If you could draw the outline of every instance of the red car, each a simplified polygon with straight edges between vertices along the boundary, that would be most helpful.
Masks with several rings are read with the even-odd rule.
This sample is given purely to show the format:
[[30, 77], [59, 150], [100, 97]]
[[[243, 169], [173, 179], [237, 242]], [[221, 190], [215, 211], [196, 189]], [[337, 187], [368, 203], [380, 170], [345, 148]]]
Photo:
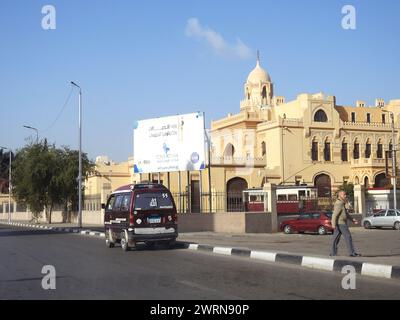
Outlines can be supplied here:
[[334, 232], [331, 224], [332, 214], [331, 212], [320, 212], [311, 212], [303, 213], [296, 219], [283, 221], [280, 225], [280, 230], [287, 234], [295, 232], [316, 232], [321, 235], [325, 235], [329, 232]]

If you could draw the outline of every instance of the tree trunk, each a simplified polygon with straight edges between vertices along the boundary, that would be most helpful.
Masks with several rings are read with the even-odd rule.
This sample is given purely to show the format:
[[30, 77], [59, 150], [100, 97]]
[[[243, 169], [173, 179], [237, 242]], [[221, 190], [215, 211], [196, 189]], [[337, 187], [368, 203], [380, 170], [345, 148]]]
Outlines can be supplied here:
[[49, 224], [53, 223], [52, 222], [52, 216], [53, 202], [50, 207], [49, 218]]

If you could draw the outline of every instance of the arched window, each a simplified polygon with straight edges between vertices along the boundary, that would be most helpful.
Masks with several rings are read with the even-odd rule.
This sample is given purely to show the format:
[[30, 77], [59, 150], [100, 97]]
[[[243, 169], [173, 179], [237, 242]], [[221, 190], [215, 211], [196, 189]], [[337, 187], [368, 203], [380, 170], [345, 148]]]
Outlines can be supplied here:
[[312, 161], [318, 161], [318, 143], [315, 138], [314, 138], [312, 142], [312, 143], [311, 155]]
[[326, 197], [330, 198], [331, 196], [331, 181], [330, 177], [326, 174], [320, 174], [316, 176], [314, 180], [314, 185], [317, 189], [318, 197]]
[[341, 160], [345, 162], [349, 161], [348, 160], [348, 145], [346, 140], [344, 138], [342, 142], [341, 155]]
[[390, 186], [390, 179], [387, 178], [385, 173], [381, 173], [381, 174], [376, 175], [375, 179], [374, 188], [384, 188]]
[[322, 110], [319, 110], [315, 113], [314, 118], [314, 122], [327, 122], [328, 120], [326, 113]]
[[369, 178], [366, 176], [364, 179], [364, 185], [365, 189], [368, 189], [369, 187]]
[[360, 157], [360, 152], [358, 139], [356, 139], [354, 143], [353, 154], [353, 159], [359, 159]]
[[324, 160], [327, 161], [331, 161], [331, 150], [330, 145], [331, 145], [328, 138], [325, 140], [324, 147]]
[[266, 98], [267, 95], [266, 86], [264, 86], [262, 92], [262, 98]]
[[266, 154], [266, 146], [265, 142], [262, 142], [261, 145], [261, 154], [263, 158]]
[[383, 157], [383, 146], [381, 140], [382, 139], [379, 139], [377, 145], [377, 157], [378, 159], [382, 159]]
[[224, 153], [224, 157], [233, 157], [235, 152], [235, 150], [234, 146], [230, 143], [226, 146]]
[[368, 139], [365, 146], [365, 158], [368, 159], [371, 157], [371, 144], [369, 139]]

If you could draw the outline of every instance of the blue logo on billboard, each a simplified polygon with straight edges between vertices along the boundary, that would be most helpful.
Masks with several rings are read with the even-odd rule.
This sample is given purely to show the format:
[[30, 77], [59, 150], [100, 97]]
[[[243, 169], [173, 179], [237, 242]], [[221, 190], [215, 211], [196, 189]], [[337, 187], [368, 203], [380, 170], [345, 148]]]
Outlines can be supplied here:
[[163, 146], [164, 153], [167, 155], [170, 150], [170, 148], [166, 145], [168, 144], [164, 143]]
[[195, 164], [196, 163], [199, 161], [200, 157], [198, 153], [197, 152], [193, 152], [191, 155], [191, 162]]

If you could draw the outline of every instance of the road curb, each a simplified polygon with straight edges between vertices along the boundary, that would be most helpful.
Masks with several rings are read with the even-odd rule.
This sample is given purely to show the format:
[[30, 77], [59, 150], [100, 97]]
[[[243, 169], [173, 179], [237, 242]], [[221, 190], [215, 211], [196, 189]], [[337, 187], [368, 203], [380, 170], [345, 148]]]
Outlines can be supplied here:
[[12, 223], [6, 222], [0, 222], [0, 224], [7, 225], [33, 228], [46, 230], [60, 232], [72, 233], [95, 237], [99, 237], [104, 238], [105, 236], [104, 232], [100, 232], [89, 230], [84, 230], [68, 227], [64, 228], [58, 227], [51, 227], [43, 225], [30, 224], [22, 223], [10, 222]]
[[296, 265], [307, 268], [325, 271], [337, 272], [341, 273], [344, 266], [353, 266], [357, 274], [374, 277], [400, 280], [400, 266], [385, 265], [351, 260], [336, 259], [311, 256], [304, 256], [287, 253], [283, 253], [267, 251], [262, 251], [238, 248], [225, 247], [202, 244], [183, 242], [185, 249], [201, 251], [223, 255], [227, 255], [245, 257], [252, 259], [285, 264]]
[[[235, 256], [246, 257], [251, 259], [284, 264], [296, 265], [307, 268], [325, 271], [337, 272], [341, 273], [344, 266], [353, 266], [357, 274], [374, 277], [400, 280], [400, 266], [385, 265], [359, 261], [338, 259], [326, 258], [311, 256], [304, 256], [287, 253], [253, 250], [242, 248], [216, 246], [205, 244], [192, 243], [183, 241], [177, 241], [178, 246], [189, 250], [200, 251], [227, 256]], [[0, 224], [48, 230], [59, 232], [63, 232], [79, 234], [92, 237], [105, 238], [105, 233], [89, 230], [83, 230], [70, 228], [50, 227], [42, 225], [19, 223], [0, 222]]]

